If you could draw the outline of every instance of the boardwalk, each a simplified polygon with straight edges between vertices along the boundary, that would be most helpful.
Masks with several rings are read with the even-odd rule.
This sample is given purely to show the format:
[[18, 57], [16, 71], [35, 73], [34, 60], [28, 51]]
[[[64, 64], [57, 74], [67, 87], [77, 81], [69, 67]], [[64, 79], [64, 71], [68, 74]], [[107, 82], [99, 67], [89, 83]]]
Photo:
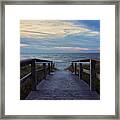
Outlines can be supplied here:
[[26, 100], [96, 100], [100, 99], [99, 95], [95, 92], [97, 91], [90, 91], [89, 88], [88, 84], [87, 84], [82, 80], [79, 79], [78, 76], [74, 75], [70, 72], [69, 71], [59, 70], [60, 71], [56, 71], [47, 76], [47, 78], [41, 81], [37, 86], [37, 90], [35, 91], [31, 91], [29, 95], [26, 98]]

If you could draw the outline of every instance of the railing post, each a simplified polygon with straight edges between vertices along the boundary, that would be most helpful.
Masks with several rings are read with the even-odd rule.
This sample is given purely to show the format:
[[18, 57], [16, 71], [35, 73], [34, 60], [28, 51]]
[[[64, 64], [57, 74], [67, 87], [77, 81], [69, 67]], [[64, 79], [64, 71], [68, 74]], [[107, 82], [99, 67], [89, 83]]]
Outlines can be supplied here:
[[51, 71], [50, 64], [50, 63], [48, 63], [48, 70], [49, 76]]
[[44, 75], [44, 79], [46, 79], [46, 63], [43, 63], [43, 69]]
[[56, 64], [52, 62], [51, 66], [52, 70], [53, 73], [54, 71], [55, 65]]
[[53, 70], [55, 67], [55, 63], [53, 63]]
[[74, 61], [73, 63], [73, 74], [75, 70], [74, 67]]
[[95, 70], [95, 66], [96, 62], [94, 60], [90, 60], [90, 90], [95, 90], [95, 82], [94, 84], [96, 76]]
[[54, 67], [54, 62], [52, 65], [52, 71]]
[[82, 79], [83, 69], [82, 63], [79, 63], [79, 78]]
[[52, 73], [52, 63], [53, 65], [52, 61], [50, 67]]
[[75, 76], [77, 73], [77, 63], [75, 63]]
[[36, 75], [35, 70], [35, 59], [32, 59], [31, 66], [31, 70], [32, 82], [32, 86], [33, 84], [32, 90], [36, 90], [36, 77], [35, 73]]
[[72, 74], [74, 71], [73, 61], [71, 64], [72, 70]]

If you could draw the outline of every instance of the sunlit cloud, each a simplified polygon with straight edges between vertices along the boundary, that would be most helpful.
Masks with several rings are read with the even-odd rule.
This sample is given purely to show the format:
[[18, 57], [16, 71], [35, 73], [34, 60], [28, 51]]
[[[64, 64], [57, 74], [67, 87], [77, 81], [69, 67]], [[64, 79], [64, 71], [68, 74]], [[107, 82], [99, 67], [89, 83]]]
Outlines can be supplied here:
[[40, 46], [42, 47], [38, 46], [36, 47], [32, 47], [37, 49], [40, 50], [51, 50], [64, 51], [75, 51], [73, 52], [77, 51], [75, 52], [82, 51], [94, 50], [98, 50], [96, 49], [87, 48], [79, 47], [67, 47], [69, 46], [64, 47], [60, 47], [56, 46], [57, 47], [52, 47], [48, 46], [50, 47], [46, 46]]
[[101, 34], [97, 31], [89, 31], [84, 34], [87, 36], [92, 36], [90, 37], [95, 36], [99, 36]]
[[89, 48], [85, 48], [75, 47], [54, 47], [55, 49], [64, 50], [76, 51], [80, 51], [89, 50]]
[[20, 47], [23, 48], [29, 47], [29, 45], [27, 44], [20, 44]]
[[72, 52], [82, 52], [85, 51], [83, 52], [88, 51], [99, 51], [99, 48], [89, 48], [75, 47], [54, 47], [53, 49], [59, 50], [59, 51]]
[[54, 20], [50, 21], [49, 19], [49, 21], [45, 20], [47, 21], [33, 20], [21, 20], [20, 23], [20, 33], [21, 37], [36, 38], [47, 38], [60, 37], [64, 37], [68, 35], [83, 34], [89, 36], [87, 35], [91, 36], [95, 36], [100, 34], [98, 33], [100, 32], [92, 31], [89, 29], [83, 26], [77, 25], [74, 24], [74, 23], [67, 21], [60, 21]]

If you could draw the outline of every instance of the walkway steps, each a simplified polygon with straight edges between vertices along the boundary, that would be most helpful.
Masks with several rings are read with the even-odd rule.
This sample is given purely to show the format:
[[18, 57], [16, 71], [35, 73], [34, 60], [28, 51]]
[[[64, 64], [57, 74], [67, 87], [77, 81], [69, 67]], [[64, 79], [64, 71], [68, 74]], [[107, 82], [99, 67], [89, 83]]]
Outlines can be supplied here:
[[71, 74], [71, 72], [67, 71], [56, 71], [51, 75], [47, 76], [46, 80], [42, 80], [37, 86], [37, 90], [36, 91], [32, 91], [26, 98], [28, 100], [99, 100], [100, 98], [96, 91], [90, 91], [89, 88], [88, 84], [84, 82], [85, 81], [79, 79], [78, 76]]

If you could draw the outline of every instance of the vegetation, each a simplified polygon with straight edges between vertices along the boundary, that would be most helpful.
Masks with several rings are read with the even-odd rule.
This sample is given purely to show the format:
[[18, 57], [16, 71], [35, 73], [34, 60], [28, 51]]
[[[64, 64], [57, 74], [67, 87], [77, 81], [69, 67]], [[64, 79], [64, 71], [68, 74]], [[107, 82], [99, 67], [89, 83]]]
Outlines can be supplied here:
[[[21, 78], [30, 73], [31, 73], [31, 65], [25, 65], [27, 66], [20, 67], [20, 78]], [[36, 64], [36, 69], [38, 69], [42, 68], [43, 65], [39, 64]]]
[[[22, 78], [26, 75], [30, 73], [31, 73], [31, 65], [25, 65], [27, 66], [20, 67], [20, 78]], [[43, 69], [43, 65], [41, 64], [36, 64], [36, 70], [41, 69]], [[53, 71], [58, 70], [57, 68], [54, 68]]]
[[[23, 100], [24, 100], [31, 91], [33, 88], [34, 87], [32, 78], [31, 77], [30, 75], [29, 77], [28, 77], [24, 80], [21, 81], [20, 88], [20, 99]], [[45, 78], [45, 77], [49, 72], [47, 68], [46, 74], [43, 69], [43, 64], [36, 64], [35, 68], [36, 66], [36, 84], [38, 84], [41, 80]], [[22, 78], [28, 74], [31, 73], [31, 65], [25, 65], [27, 66], [20, 67], [20, 78]], [[51, 70], [54, 71], [57, 69], [55, 68], [53, 69]], [[47, 65], [46, 67], [48, 67]]]
[[[30, 92], [33, 88], [33, 79], [32, 81], [31, 77], [29, 77], [23, 82], [25, 83], [21, 83], [20, 88], [21, 86], [20, 92], [21, 90], [20, 99], [25, 99], [26, 97]], [[39, 70], [39, 71], [36, 72], [36, 76], [37, 82], [36, 80], [37, 84], [43, 79], [44, 79], [45, 74], [44, 73], [43, 69], [42, 71], [43, 67], [43, 64], [36, 64], [36, 70], [40, 69]], [[22, 78], [29, 73], [31, 73], [31, 65], [27, 65], [20, 68], [20, 78]], [[96, 76], [96, 79], [92, 82], [95, 82], [91, 84], [94, 84], [94, 87], [96, 91], [100, 94], [100, 81]], [[90, 74], [85, 72], [83, 72], [82, 74], [82, 78], [89, 86], [90, 84]], [[95, 69], [96, 74], [100, 74], [100, 64], [96, 64]], [[90, 69], [90, 65], [88, 64], [83, 64], [83, 69], [89, 70]], [[68, 71], [74, 72], [74, 70], [72, 66], [70, 66], [66, 69], [64, 70], [70, 70]], [[77, 75], [79, 72], [79, 66], [77, 66]], [[56, 68], [54, 68], [52, 71], [59, 70]]]
[[[96, 79], [95, 78], [93, 85], [94, 83], [94, 89], [98, 92], [96, 93], [100, 94], [100, 80], [97, 76]], [[86, 73], [88, 72], [83, 71], [82, 74], [82, 78], [89, 86], [90, 84], [90, 74]], [[95, 67], [95, 71], [96, 75], [99, 75], [100, 73], [100, 65], [98, 62]], [[83, 68], [83, 69], [90, 70], [90, 65], [88, 64], [82, 64]], [[68, 71], [74, 72], [74, 70], [72, 66], [72, 65], [65, 69], [66, 70], [70, 70]], [[78, 76], [79, 70], [79, 66], [77, 66], [77, 70], [76, 71]]]

